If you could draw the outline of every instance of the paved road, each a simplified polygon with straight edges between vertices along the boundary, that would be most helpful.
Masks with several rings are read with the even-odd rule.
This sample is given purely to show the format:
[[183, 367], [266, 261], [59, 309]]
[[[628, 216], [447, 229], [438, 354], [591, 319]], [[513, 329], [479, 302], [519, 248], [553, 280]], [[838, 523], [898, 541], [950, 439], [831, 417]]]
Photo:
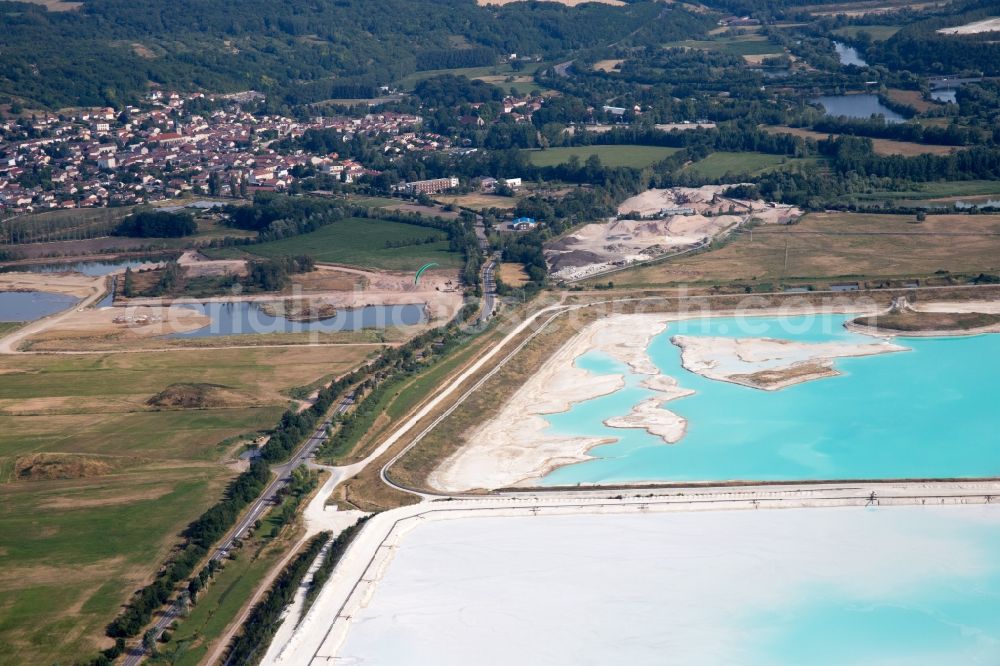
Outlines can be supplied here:
[[495, 278], [496, 262], [490, 258], [485, 265], [483, 272], [483, 300], [479, 320], [481, 324], [485, 324], [494, 313], [496, 305], [496, 285]]
[[[218, 561], [226, 557], [236, 541], [245, 536], [250, 527], [270, 508], [281, 491], [289, 484], [293, 470], [311, 459], [317, 449], [325, 440], [333, 419], [332, 415], [323, 421], [299, 450], [288, 462], [272, 468], [276, 476], [246, 512], [242, 518], [217, 547], [210, 559]], [[152, 627], [156, 638], [179, 616], [184, 605], [178, 600], [169, 607]], [[147, 654], [141, 643], [130, 650], [124, 662], [125, 666], [137, 666]], [[353, 393], [341, 400], [335, 409], [335, 414], [343, 414], [354, 404]]]
[[569, 69], [573, 64], [575, 60], [571, 60], [555, 65], [553, 69], [557, 76], [567, 78], [571, 75], [569, 73]]
[[[235, 541], [245, 536], [250, 527], [259, 519], [273, 503], [280, 491], [289, 484], [291, 472], [300, 465], [308, 463], [319, 446], [325, 441], [332, 422], [332, 416], [321, 423], [295, 456], [287, 463], [271, 468], [277, 475], [246, 512], [244, 516], [217, 547], [210, 560], [222, 560], [227, 556]], [[483, 276], [484, 290], [480, 321], [485, 322], [493, 313], [496, 305], [495, 260], [489, 259], [484, 267]], [[152, 627], [156, 639], [178, 617], [183, 609], [182, 601], [178, 600], [169, 607]], [[129, 652], [124, 662], [125, 666], [137, 666], [147, 654], [141, 643]], [[336, 415], [344, 413], [354, 404], [354, 393], [341, 400], [335, 410]], [[352, 466], [354, 475], [384, 449], [380, 450], [358, 465]], [[483, 232], [480, 238], [480, 247], [487, 248], [487, 240]], [[483, 231], [480, 223], [476, 231]]]

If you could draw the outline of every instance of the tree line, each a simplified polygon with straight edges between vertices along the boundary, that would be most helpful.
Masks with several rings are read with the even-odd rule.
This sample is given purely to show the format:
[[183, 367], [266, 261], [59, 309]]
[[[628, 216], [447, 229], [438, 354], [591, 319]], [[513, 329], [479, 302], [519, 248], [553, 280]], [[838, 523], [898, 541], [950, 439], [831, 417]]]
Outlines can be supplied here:
[[243, 666], [258, 664], [262, 660], [271, 641], [282, 621], [281, 616], [285, 608], [293, 599], [295, 594], [312, 563], [332, 536], [331, 532], [323, 531], [311, 538], [296, 557], [282, 570], [264, 597], [253, 609], [243, 625], [242, 630], [232, 641], [227, 652], [226, 662]]
[[185, 542], [177, 547], [152, 583], [140, 589], [126, 605], [122, 612], [107, 626], [106, 633], [111, 638], [126, 638], [136, 636], [150, 621], [153, 613], [168, 601], [178, 583], [191, 575], [196, 565], [207, 555], [213, 544], [233, 526], [242, 510], [262, 492], [270, 477], [270, 470], [264, 461], [254, 461], [248, 470], [241, 474], [229, 484], [222, 499], [206, 511], [182, 532]]
[[362, 516], [352, 525], [344, 529], [333, 541], [328, 548], [320, 564], [313, 573], [310, 583], [307, 589], [300, 617], [304, 618], [311, 606], [352, 542], [364, 526], [371, 516]]
[[192, 214], [186, 211], [169, 212], [165, 211], [141, 210], [133, 213], [124, 218], [112, 232], [112, 235], [145, 238], [149, 237], [164, 238], [176, 238], [189, 236], [197, 232], [197, 225]]

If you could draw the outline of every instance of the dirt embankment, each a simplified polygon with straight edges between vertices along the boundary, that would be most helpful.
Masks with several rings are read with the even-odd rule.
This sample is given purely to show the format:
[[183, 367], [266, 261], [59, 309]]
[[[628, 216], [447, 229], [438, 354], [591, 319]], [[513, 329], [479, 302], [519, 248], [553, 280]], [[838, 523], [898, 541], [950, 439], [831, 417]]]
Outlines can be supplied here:
[[204, 383], [176, 383], [170, 385], [147, 400], [146, 404], [151, 407], [161, 409], [201, 409], [225, 407], [246, 403], [248, 399], [233, 388], [223, 385]]
[[94, 457], [62, 453], [37, 453], [17, 458], [14, 465], [14, 479], [24, 481], [71, 479], [94, 477], [111, 473], [115, 469], [115, 465], [109, 460]]
[[86, 298], [104, 290], [104, 278], [86, 276], [74, 273], [59, 274], [43, 273], [12, 272], [10, 273], [0, 273], [0, 291], [22, 292], [27, 291], [41, 291], [68, 295], [80, 298]]
[[317, 300], [297, 300], [289, 299], [284, 301], [267, 303], [262, 304], [261, 309], [267, 315], [275, 317], [282, 317], [290, 321], [303, 322], [316, 321], [334, 317], [337, 313], [337, 308], [331, 304]]

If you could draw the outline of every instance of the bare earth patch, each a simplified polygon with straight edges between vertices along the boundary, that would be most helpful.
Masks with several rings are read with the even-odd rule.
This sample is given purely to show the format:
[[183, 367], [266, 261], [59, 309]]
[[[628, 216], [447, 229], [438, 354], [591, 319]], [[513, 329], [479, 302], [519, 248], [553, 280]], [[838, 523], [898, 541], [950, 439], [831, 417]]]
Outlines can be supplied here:
[[500, 265], [499, 272], [499, 278], [506, 285], [514, 287], [519, 287], [525, 284], [530, 279], [522, 264], [505, 262]]
[[449, 197], [442, 198], [442, 202], [460, 207], [469, 208], [476, 210], [482, 210], [491, 208], [506, 209], [514, 208], [517, 204], [517, 199], [512, 197], [498, 195], [485, 193], [472, 193], [459, 196]]
[[1000, 18], [989, 18], [960, 26], [938, 29], [937, 33], [948, 35], [967, 35], [988, 32], [1000, 31]]
[[594, 71], [601, 71], [609, 73], [617, 69], [625, 61], [622, 59], [607, 59], [598, 61], [593, 66]]
[[32, 350], [46, 350], [75, 349], [79, 343], [92, 340], [114, 341], [120, 343], [166, 335], [173, 333], [193, 331], [208, 325], [212, 321], [209, 317], [187, 308], [155, 306], [127, 306], [73, 311], [60, 321], [58, 326], [34, 334], [25, 341], [25, 346]]
[[212, 260], [196, 251], [185, 251], [176, 261], [185, 270], [188, 277], [201, 277], [235, 275], [245, 275], [247, 271], [246, 260]]
[[8, 273], [0, 273], [0, 291], [42, 291], [63, 294], [83, 298], [94, 294], [96, 290], [102, 290], [104, 285], [104, 278], [90, 277], [75, 273], [56, 274], [50, 273], [27, 273], [12, 272]]
[[72, 11], [77, 9], [84, 4], [81, 2], [68, 2], [61, 0], [25, 0], [30, 3], [44, 6], [48, 12], [59, 12]]

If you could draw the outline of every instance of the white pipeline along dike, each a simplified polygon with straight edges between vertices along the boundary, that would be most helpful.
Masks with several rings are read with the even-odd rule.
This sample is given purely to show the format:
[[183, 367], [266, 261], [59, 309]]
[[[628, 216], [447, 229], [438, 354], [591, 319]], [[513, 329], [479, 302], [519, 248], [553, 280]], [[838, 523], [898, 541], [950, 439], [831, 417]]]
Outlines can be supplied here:
[[428, 521], [488, 516], [519, 516], [641, 513], [648, 512], [743, 510], [818, 507], [863, 507], [867, 506], [984, 504], [1000, 500], [1000, 481], [996, 480], [973, 481], [853, 482], [742, 486], [711, 486], [662, 489], [553, 491], [435, 500], [387, 511], [372, 518], [351, 545], [315, 603], [285, 645], [272, 645], [264, 664], [337, 664], [336, 656], [349, 631], [352, 617], [369, 603], [394, 554], [408, 532]]

